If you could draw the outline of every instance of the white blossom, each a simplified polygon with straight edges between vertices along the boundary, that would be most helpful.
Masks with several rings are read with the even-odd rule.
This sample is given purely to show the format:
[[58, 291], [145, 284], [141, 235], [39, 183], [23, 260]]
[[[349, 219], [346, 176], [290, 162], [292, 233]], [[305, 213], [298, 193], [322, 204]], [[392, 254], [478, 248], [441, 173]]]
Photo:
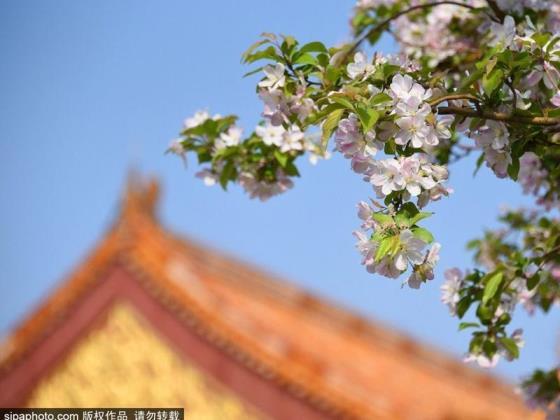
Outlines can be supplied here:
[[369, 177], [369, 182], [376, 187], [376, 190], [385, 196], [394, 191], [399, 191], [405, 188], [405, 181], [402, 174], [401, 166], [398, 160], [394, 159], [387, 159], [385, 160], [377, 161], [373, 162], [371, 173]]
[[408, 266], [408, 262], [415, 265], [421, 264], [424, 258], [423, 251], [426, 245], [424, 241], [415, 237], [412, 231], [406, 229], [401, 232], [399, 237], [400, 241], [400, 248], [394, 259], [396, 268], [402, 271], [406, 270]]
[[352, 159], [351, 165], [354, 171], [360, 173], [366, 172], [370, 167], [373, 161], [372, 158], [382, 147], [381, 143], [375, 139], [375, 132], [371, 132], [364, 136], [361, 131], [357, 116], [351, 113], [348, 118], [341, 120], [335, 133], [335, 149], [341, 153], [347, 158]]
[[432, 93], [431, 89], [426, 90], [424, 87], [417, 83], [408, 75], [396, 74], [393, 78], [390, 86], [390, 90], [389, 94], [396, 103], [401, 102], [420, 105], [422, 102], [427, 100], [431, 97]]
[[265, 74], [265, 79], [258, 83], [258, 87], [265, 88], [272, 90], [285, 86], [285, 67], [282, 63], [277, 63], [273, 65], [267, 65], [262, 69]]
[[277, 126], [267, 123], [269, 124], [261, 125], [257, 126], [255, 130], [256, 134], [262, 138], [263, 142], [267, 145], [272, 145], [281, 146], [283, 140], [283, 136], [286, 131], [283, 126]]
[[210, 116], [207, 111], [197, 111], [193, 116], [185, 119], [183, 123], [185, 129], [193, 128], [202, 124], [207, 120], [211, 117]]
[[425, 259], [420, 265], [416, 265], [412, 273], [408, 279], [407, 282], [410, 288], [419, 289], [422, 282], [426, 280], [433, 280], [434, 276], [433, 270], [435, 266], [439, 260], [439, 252], [442, 246], [438, 243], [434, 243], [426, 255]]
[[199, 171], [195, 176], [202, 180], [206, 186], [211, 186], [215, 185], [218, 181], [220, 176], [209, 169], [204, 169], [200, 171]]
[[304, 134], [297, 125], [292, 125], [288, 130], [284, 131], [281, 142], [280, 147], [281, 152], [288, 152], [292, 150], [302, 151], [304, 146], [303, 144]]
[[509, 15], [504, 18], [503, 24], [495, 22], [492, 22], [490, 29], [491, 39], [489, 43], [490, 46], [500, 46], [504, 49], [509, 47], [512, 45], [514, 38], [516, 34], [516, 27], [515, 20]]
[[228, 147], [236, 146], [240, 143], [243, 131], [242, 129], [236, 126], [231, 126], [226, 133], [221, 133], [219, 137], [216, 139], [215, 144], [216, 149], [219, 150]]
[[167, 151], [180, 157], [184, 164], [186, 165], [187, 162], [186, 157], [186, 151], [183, 145], [183, 139], [179, 138], [172, 140], [169, 145]]
[[444, 273], [445, 281], [441, 287], [441, 301], [448, 306], [451, 315], [456, 315], [457, 304], [460, 299], [459, 291], [461, 290], [463, 279], [463, 273], [457, 268], [453, 268], [445, 271]]
[[274, 196], [282, 193], [293, 187], [293, 182], [284, 174], [279, 170], [276, 175], [276, 182], [272, 182], [258, 181], [253, 173], [243, 172], [238, 176], [238, 181], [244, 190], [248, 193], [250, 198], [257, 198], [261, 201], [265, 201]]
[[374, 67], [368, 60], [366, 55], [361, 52], [357, 52], [354, 56], [354, 62], [347, 65], [347, 72], [350, 78], [354, 79], [366, 77], [374, 71]]

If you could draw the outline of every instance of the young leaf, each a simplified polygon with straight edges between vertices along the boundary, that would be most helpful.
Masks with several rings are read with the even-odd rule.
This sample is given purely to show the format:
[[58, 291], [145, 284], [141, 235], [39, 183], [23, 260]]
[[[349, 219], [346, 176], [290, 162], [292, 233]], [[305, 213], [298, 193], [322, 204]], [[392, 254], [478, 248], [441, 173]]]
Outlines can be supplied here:
[[393, 224], [393, 219], [391, 216], [381, 213], [374, 213], [372, 216], [373, 219], [382, 225], [389, 225]]
[[481, 326], [477, 323], [471, 322], [462, 322], [459, 324], [458, 331], [461, 331], [468, 328], [475, 328]]
[[502, 85], [504, 78], [504, 74], [502, 70], [498, 68], [494, 68], [491, 72], [487, 74], [483, 77], [482, 84], [485, 94], [489, 97]]
[[311, 42], [302, 46], [299, 52], [303, 54], [303, 53], [314, 52], [323, 53], [327, 53], [328, 55], [328, 51], [324, 44], [320, 42]]
[[540, 274], [541, 273], [537, 272], [527, 280], [527, 287], [529, 291], [533, 290], [538, 284], [540, 279]]
[[503, 274], [500, 270], [487, 275], [486, 285], [483, 294], [482, 303], [485, 304], [494, 297], [497, 291], [503, 280]]
[[343, 115], [345, 111], [344, 109], [338, 109], [331, 112], [327, 117], [322, 125], [322, 129], [321, 144], [324, 150], [326, 148], [327, 144], [332, 134], [337, 127], [339, 122]]
[[457, 303], [456, 312], [459, 319], [461, 319], [468, 310], [472, 302], [471, 297], [469, 296], [465, 296]]
[[506, 337], [502, 337], [504, 338], [500, 338], [500, 341], [503, 346], [513, 358], [518, 358], [519, 356], [519, 349], [517, 344], [512, 338]]
[[382, 240], [380, 243], [375, 256], [375, 261], [378, 262], [386, 256], [388, 255], [390, 256], [395, 253], [398, 248], [400, 244], [400, 240], [398, 235], [393, 235], [395, 236], [388, 237]]
[[379, 117], [379, 113], [375, 110], [370, 108], [366, 108], [362, 106], [357, 106], [356, 111], [360, 120], [362, 127], [364, 133], [368, 133], [373, 127], [377, 121]]
[[411, 229], [415, 237], [429, 244], [433, 242], [434, 238], [432, 234], [427, 229], [419, 227], [416, 227]]
[[279, 163], [282, 168], [285, 168], [288, 161], [288, 155], [279, 151], [280, 150], [275, 150], [274, 153], [274, 155], [276, 159]]
[[352, 103], [349, 99], [342, 95], [336, 95], [334, 94], [329, 96], [330, 100], [338, 104], [342, 105], [346, 108], [352, 111], [354, 111], [354, 107]]

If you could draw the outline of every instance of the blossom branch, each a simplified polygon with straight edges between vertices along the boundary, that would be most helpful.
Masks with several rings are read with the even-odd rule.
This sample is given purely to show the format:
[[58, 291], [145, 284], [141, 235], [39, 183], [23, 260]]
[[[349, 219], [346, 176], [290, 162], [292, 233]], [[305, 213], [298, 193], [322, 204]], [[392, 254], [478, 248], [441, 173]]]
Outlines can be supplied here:
[[[466, 8], [472, 10], [478, 10], [478, 8], [461, 2], [448, 0], [440, 1], [417, 5], [404, 10], [397, 13], [384, 20], [356, 39], [352, 45], [342, 57], [340, 62], [343, 62], [349, 56], [368, 38], [379, 31], [382, 30], [393, 21], [402, 16], [417, 10], [426, 9], [441, 5], [453, 5]], [[494, 17], [489, 15], [492, 20], [496, 20]]]

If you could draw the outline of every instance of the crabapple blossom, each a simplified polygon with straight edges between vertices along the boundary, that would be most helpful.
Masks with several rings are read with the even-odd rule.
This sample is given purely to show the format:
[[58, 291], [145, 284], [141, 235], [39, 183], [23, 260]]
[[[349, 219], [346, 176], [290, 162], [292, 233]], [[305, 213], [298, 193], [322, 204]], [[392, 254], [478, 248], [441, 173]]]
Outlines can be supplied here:
[[240, 143], [243, 131], [241, 128], [235, 126], [231, 126], [226, 133], [221, 133], [217, 140], [216, 139], [215, 146], [217, 150], [222, 149], [228, 147], [236, 146]]
[[390, 90], [389, 94], [393, 99], [396, 104], [403, 103], [413, 108], [417, 108], [425, 101], [429, 99], [432, 95], [431, 89], [426, 90], [423, 86], [416, 82], [408, 75], [396, 74], [393, 78], [390, 86]]
[[209, 169], [203, 169], [195, 174], [195, 176], [203, 181], [206, 186], [212, 186], [216, 184], [218, 182], [219, 178], [218, 174], [217, 174], [213, 172]]
[[282, 141], [280, 145], [280, 150], [283, 152], [288, 152], [292, 150], [296, 150], [300, 151], [303, 150], [304, 144], [303, 146], [304, 133], [302, 133], [298, 126], [292, 125], [288, 130], [284, 131], [282, 137]]
[[510, 47], [513, 43], [514, 37], [516, 34], [516, 25], [514, 19], [510, 16], [505, 16], [503, 23], [492, 22], [490, 29], [491, 39], [489, 43], [490, 46], [499, 46], [503, 49]]
[[356, 172], [361, 173], [365, 172], [372, 162], [372, 159], [382, 147], [381, 143], [375, 139], [375, 132], [369, 132], [364, 136], [360, 130], [357, 116], [351, 113], [348, 118], [341, 120], [335, 133], [335, 148], [347, 158], [352, 160], [352, 167]]
[[[475, 362], [481, 367], [486, 369], [491, 368], [496, 366], [499, 361], [501, 357], [503, 357], [508, 360], [513, 360], [513, 357], [508, 349], [503, 346], [500, 341], [498, 343], [498, 349], [496, 353], [490, 358], [482, 353], [474, 354], [470, 353], [466, 356], [464, 360], [466, 363]], [[523, 331], [522, 329], [516, 329], [509, 338], [516, 344], [517, 348], [522, 348], [524, 345], [524, 341], [522, 337]]]
[[373, 161], [371, 173], [369, 176], [369, 181], [375, 188], [379, 196], [386, 196], [395, 191], [399, 191], [403, 190], [405, 186], [405, 182], [399, 161], [394, 159], [385, 159], [387, 160]]
[[262, 138], [264, 144], [268, 145], [272, 145], [281, 146], [283, 139], [284, 134], [286, 131], [282, 125], [276, 126], [271, 124], [267, 124], [263, 126], [257, 126], [255, 130], [256, 134]]
[[185, 119], [183, 123], [184, 128], [188, 129], [191, 128], [195, 127], [203, 123], [210, 118], [210, 116], [207, 111], [197, 111], [193, 116]]
[[283, 87], [285, 83], [285, 67], [282, 63], [278, 63], [274, 65], [268, 65], [263, 68], [263, 72], [265, 73], [265, 79], [259, 82], [258, 86], [262, 88], [267, 88], [271, 90]]
[[434, 280], [434, 274], [433, 270], [435, 266], [439, 260], [439, 252], [441, 248], [441, 244], [437, 243], [434, 243], [426, 255], [425, 259], [421, 264], [414, 266], [413, 272], [408, 279], [407, 282], [410, 288], [418, 289], [422, 283], [427, 280]]
[[359, 52], [354, 55], [354, 62], [347, 65], [347, 72], [351, 79], [355, 79], [362, 78], [366, 77], [374, 71], [374, 67], [368, 60], [366, 54]]
[[542, 167], [540, 160], [536, 154], [532, 152], [525, 152], [520, 159], [520, 167], [518, 175], [518, 181], [523, 188], [524, 193], [529, 194], [537, 195], [539, 191], [544, 185], [548, 174]]
[[560, 91], [557, 91], [554, 96], [552, 96], [551, 100], [550, 98], [550, 102], [557, 107], [559, 107], [560, 109]]
[[444, 272], [445, 281], [441, 287], [441, 301], [448, 306], [451, 315], [455, 315], [457, 307], [456, 306], [460, 299], [459, 292], [461, 289], [463, 281], [463, 274], [460, 269], [456, 268], [448, 269]]
[[277, 180], [274, 182], [259, 181], [254, 175], [248, 172], [242, 172], [239, 176], [239, 184], [251, 198], [257, 198], [261, 201], [265, 201], [274, 196], [282, 193], [293, 187], [293, 183], [285, 174], [280, 171], [278, 171], [276, 175]]

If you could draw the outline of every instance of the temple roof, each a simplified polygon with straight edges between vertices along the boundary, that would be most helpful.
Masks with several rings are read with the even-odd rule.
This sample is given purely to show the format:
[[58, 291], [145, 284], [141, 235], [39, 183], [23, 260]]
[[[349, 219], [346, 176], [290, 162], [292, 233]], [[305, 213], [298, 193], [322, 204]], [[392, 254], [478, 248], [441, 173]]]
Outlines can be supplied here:
[[106, 235], [91, 253], [51, 296], [16, 329], [6, 342], [0, 355], [0, 377], [24, 363], [28, 354], [69, 316], [72, 310], [105, 275], [110, 267], [117, 265], [129, 272], [156, 299], [172, 311], [178, 319], [233, 360], [297, 399], [318, 409], [327, 417], [366, 418], [489, 419], [527, 418], [528, 414], [510, 386], [491, 376], [468, 367], [444, 353], [315, 296], [301, 288], [189, 239], [182, 238], [164, 228], [157, 219], [158, 184], [153, 180], [146, 181], [136, 176], [130, 179], [117, 218]]

